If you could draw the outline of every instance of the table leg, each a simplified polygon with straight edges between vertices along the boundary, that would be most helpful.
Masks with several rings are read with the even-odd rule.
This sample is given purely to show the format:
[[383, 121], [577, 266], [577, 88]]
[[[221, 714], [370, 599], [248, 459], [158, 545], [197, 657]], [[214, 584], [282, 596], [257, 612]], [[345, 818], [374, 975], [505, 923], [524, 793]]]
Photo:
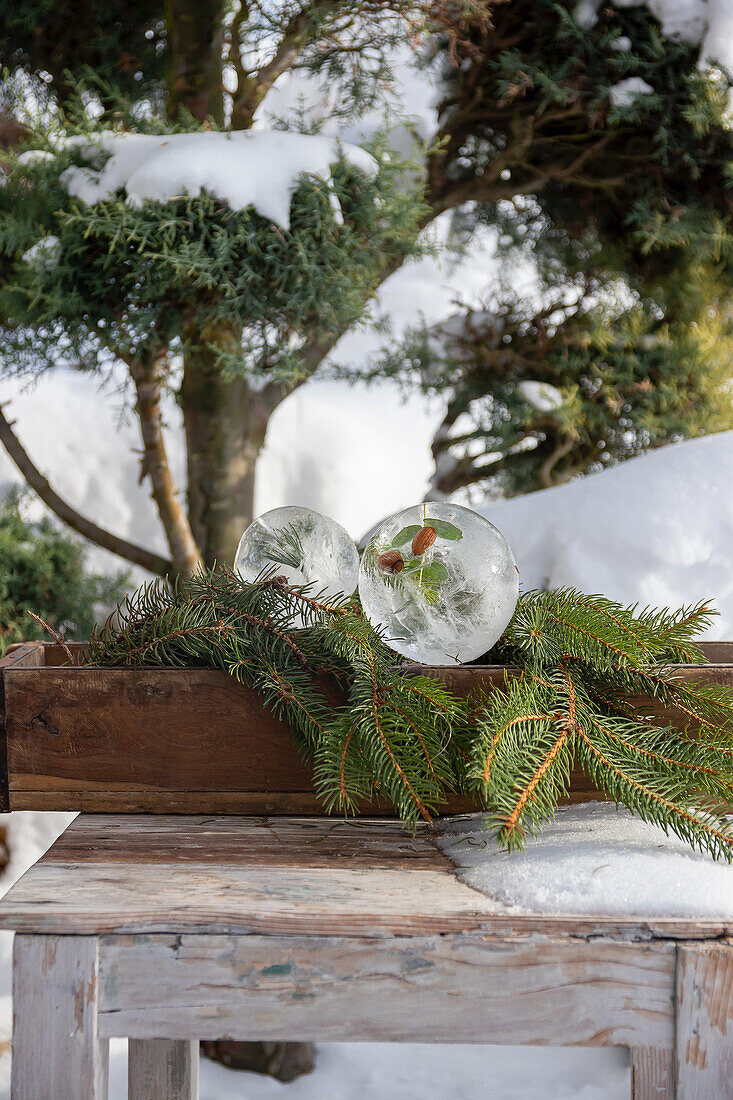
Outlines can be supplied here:
[[177, 1041], [161, 1039], [143, 1040], [129, 1039], [128, 1079], [128, 1100], [198, 1100], [199, 1058], [198, 1041]]
[[108, 1042], [98, 1038], [97, 1017], [98, 968], [96, 937], [16, 934], [14, 948], [13, 985], [13, 1038], [11, 1098], [17, 1100], [108, 1100]]
[[674, 1100], [674, 1051], [648, 1048], [632, 1048], [631, 1053], [632, 1085], [632, 1100]]
[[677, 1081], [677, 1100], [731, 1100], [733, 1096], [733, 943], [701, 943], [681, 943], [678, 948], [677, 977], [676, 1065]]

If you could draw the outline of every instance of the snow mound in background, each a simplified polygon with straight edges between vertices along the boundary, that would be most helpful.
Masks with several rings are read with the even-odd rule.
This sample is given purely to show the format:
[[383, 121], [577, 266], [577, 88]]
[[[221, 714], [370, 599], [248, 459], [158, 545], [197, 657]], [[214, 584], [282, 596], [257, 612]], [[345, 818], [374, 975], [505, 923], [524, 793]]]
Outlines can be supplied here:
[[706, 636], [711, 639], [729, 637], [733, 631], [733, 569], [730, 562], [733, 543], [733, 430], [664, 448], [566, 485], [479, 507], [479, 511], [500, 529], [513, 548], [523, 588], [573, 586], [589, 593], [600, 593], [624, 603], [675, 607], [710, 598], [721, 613]]
[[252, 206], [261, 214], [286, 230], [290, 224], [290, 202], [304, 173], [319, 176], [328, 184], [331, 204], [338, 222], [342, 220], [340, 204], [333, 188], [331, 168], [342, 155], [349, 163], [372, 177], [378, 168], [375, 159], [363, 149], [330, 137], [278, 131], [206, 132], [160, 136], [102, 131], [92, 140], [85, 137], [72, 138], [67, 141], [91, 156], [101, 149], [110, 155], [101, 169], [71, 165], [60, 176], [69, 193], [88, 204], [107, 200], [124, 188], [129, 205], [138, 206], [145, 201], [166, 202], [183, 194], [196, 195], [203, 190], [227, 203], [234, 211]]
[[732, 918], [733, 914], [733, 867], [724, 862], [715, 862], [710, 856], [693, 851], [685, 842], [611, 804], [597, 802], [561, 808], [539, 837], [529, 840], [524, 853], [498, 851], [483, 814], [447, 819], [439, 843], [443, 852], [456, 864], [461, 879], [493, 900], [499, 913], [586, 914], [607, 916]]

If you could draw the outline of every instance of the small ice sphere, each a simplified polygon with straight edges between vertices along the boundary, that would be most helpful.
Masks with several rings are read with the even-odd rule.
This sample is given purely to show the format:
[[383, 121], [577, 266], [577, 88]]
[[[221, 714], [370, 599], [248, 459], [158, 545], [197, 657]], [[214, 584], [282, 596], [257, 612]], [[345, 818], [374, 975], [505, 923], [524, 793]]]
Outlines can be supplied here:
[[372, 536], [364, 552], [359, 575], [359, 593], [364, 611], [373, 626], [381, 628], [389, 647], [413, 660], [430, 665], [448, 666], [470, 661], [487, 652], [498, 640], [512, 617], [518, 598], [518, 573], [513, 553], [500, 531], [480, 514], [456, 504], [431, 502], [410, 507], [387, 518]]
[[254, 581], [269, 576], [284, 575], [291, 584], [300, 585], [312, 584], [332, 598], [340, 594], [351, 595], [357, 587], [359, 563], [357, 548], [346, 530], [332, 519], [306, 507], [287, 506], [268, 511], [253, 521], [242, 536], [235, 556], [234, 569], [247, 581]]

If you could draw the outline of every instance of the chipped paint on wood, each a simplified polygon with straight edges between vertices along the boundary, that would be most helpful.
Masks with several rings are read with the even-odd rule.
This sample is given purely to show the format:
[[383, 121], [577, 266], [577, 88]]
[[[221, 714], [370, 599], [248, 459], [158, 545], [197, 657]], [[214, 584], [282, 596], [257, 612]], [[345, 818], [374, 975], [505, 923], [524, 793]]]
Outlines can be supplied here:
[[731, 1100], [733, 1096], [733, 945], [728, 942], [716, 944], [680, 944], [678, 951], [677, 996], [677, 1032], [676, 1065], [678, 1100]]
[[466, 1042], [673, 1047], [675, 947], [669, 943], [646, 944], [531, 937], [506, 942], [479, 935], [406, 937], [260, 936], [185, 935], [178, 937], [150, 935], [144, 945], [135, 937], [104, 936], [100, 942], [100, 1029], [105, 1036], [121, 1035], [276, 1040], [452, 1041], [458, 1032]]
[[16, 935], [14, 948], [12, 1094], [13, 1100], [36, 1100], [40, 1098], [102, 1100], [107, 1099], [107, 1042], [99, 1037], [97, 1004], [98, 944], [94, 937], [55, 936], [30, 936]]

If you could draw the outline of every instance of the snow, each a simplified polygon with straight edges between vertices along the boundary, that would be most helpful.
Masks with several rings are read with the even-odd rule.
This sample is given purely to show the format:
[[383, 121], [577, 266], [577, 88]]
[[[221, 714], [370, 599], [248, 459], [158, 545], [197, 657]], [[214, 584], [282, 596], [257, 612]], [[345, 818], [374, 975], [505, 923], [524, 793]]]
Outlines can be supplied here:
[[528, 403], [537, 410], [545, 412], [557, 410], [563, 405], [564, 399], [560, 389], [546, 382], [531, 380], [524, 380], [517, 384], [516, 389]]
[[333, 189], [331, 167], [341, 157], [370, 176], [377, 172], [376, 160], [366, 151], [332, 137], [278, 131], [202, 132], [161, 136], [102, 131], [91, 141], [85, 137], [69, 139], [66, 144], [76, 146], [89, 156], [102, 150], [110, 155], [101, 169], [72, 165], [60, 177], [70, 194], [89, 204], [106, 200], [123, 189], [129, 205], [138, 206], [146, 201], [166, 202], [183, 194], [197, 195], [203, 190], [227, 203], [234, 211], [252, 206], [262, 215], [285, 229], [289, 227], [291, 200], [304, 174], [317, 175], [329, 185], [331, 202], [337, 220], [342, 221], [340, 205]]
[[51, 269], [56, 266], [59, 257], [61, 245], [60, 239], [54, 235], [47, 235], [40, 239], [22, 255], [22, 261], [31, 265], [36, 265], [45, 269]]
[[733, 636], [733, 572], [730, 566], [730, 549], [733, 544], [733, 432], [726, 432], [666, 447], [571, 483], [477, 508], [504, 533], [515, 554], [523, 588], [574, 585], [587, 592], [601, 593], [625, 603], [674, 607], [712, 597], [721, 614], [707, 634], [710, 639]]
[[[626, 1049], [561, 1049], [450, 1044], [446, 1045], [369, 1043], [318, 1044], [315, 1071], [286, 1086], [268, 1077], [232, 1071], [202, 1058], [200, 1100], [422, 1100], [429, 1095], [438, 1098], [459, 1097], [463, 1100], [480, 1100], [489, 1095], [505, 1100], [523, 1100], [536, 1095], [540, 1081], [544, 1100], [627, 1100], [630, 1093], [629, 1059]], [[0, 879], [0, 895], [44, 852], [74, 817], [73, 813], [15, 813], [0, 816], [0, 826], [6, 826], [12, 861]], [[0, 1100], [10, 1100], [11, 973], [12, 933], [1, 931], [0, 936]], [[110, 1043], [110, 1100], [127, 1100], [127, 1042], [117, 1039]]]
[[22, 153], [16, 158], [19, 165], [30, 166], [42, 163], [51, 162], [55, 159], [54, 154], [48, 151], [36, 149], [32, 149]]
[[562, 807], [536, 838], [529, 839], [524, 853], [498, 851], [484, 815], [476, 814], [446, 820], [438, 845], [458, 867], [460, 879], [492, 899], [497, 913], [594, 914], [603, 916], [727, 918], [733, 917], [733, 866], [692, 850], [684, 841], [612, 804], [598, 802]]
[[637, 96], [652, 94], [654, 91], [653, 87], [639, 77], [630, 77], [617, 83], [610, 88], [609, 97], [613, 106], [618, 107], [629, 106]]
[[546, 1100], [626, 1100], [630, 1094], [630, 1077], [626, 1050], [545, 1049], [533, 1047], [490, 1047], [464, 1044], [448, 1046], [420, 1044], [326, 1044], [318, 1048], [315, 1073], [284, 1086], [274, 1081], [230, 1072], [218, 1066], [203, 1066], [201, 1100], [425, 1100], [426, 1096], [441, 1100], [483, 1100], [491, 1096], [499, 1100], [527, 1100], [541, 1096]]

